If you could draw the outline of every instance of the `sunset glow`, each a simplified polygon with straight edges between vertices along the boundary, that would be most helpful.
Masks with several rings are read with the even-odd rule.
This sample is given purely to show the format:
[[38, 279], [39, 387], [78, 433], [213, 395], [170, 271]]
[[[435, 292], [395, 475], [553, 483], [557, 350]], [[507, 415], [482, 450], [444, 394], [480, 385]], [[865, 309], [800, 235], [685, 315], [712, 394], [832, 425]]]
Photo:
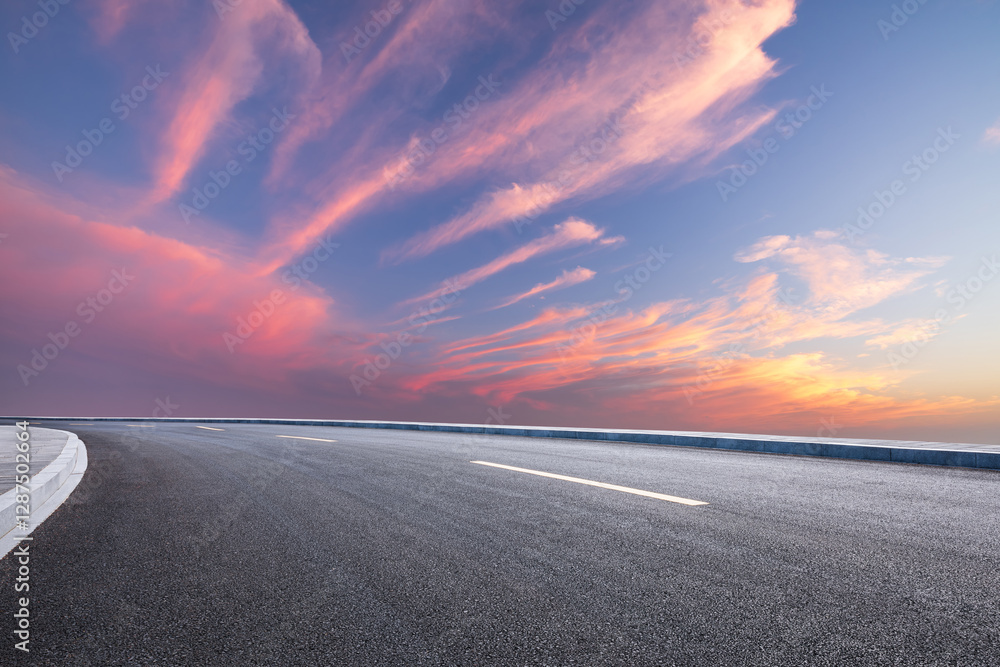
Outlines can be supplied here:
[[149, 416], [169, 397], [173, 415], [379, 419], [483, 423], [497, 407], [517, 423], [1000, 443], [1000, 279], [1000, 186], [999, 7], [994, 3], [920, 3], [900, 24], [891, 2], [797, 3], [792, 0], [644, 0], [633, 2], [381, 0], [362, 2], [78, 0], [34, 25], [38, 3], [5, 3], [0, 184], [3, 397], [8, 415]]

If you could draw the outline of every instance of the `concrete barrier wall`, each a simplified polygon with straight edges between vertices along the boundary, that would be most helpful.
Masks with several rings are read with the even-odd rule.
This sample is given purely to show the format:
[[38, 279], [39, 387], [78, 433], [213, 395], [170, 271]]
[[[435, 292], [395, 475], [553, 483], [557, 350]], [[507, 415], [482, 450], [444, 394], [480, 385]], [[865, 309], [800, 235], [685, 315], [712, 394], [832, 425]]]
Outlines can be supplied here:
[[516, 426], [354, 420], [243, 419], [239, 418], [82, 418], [30, 417], [30, 421], [65, 421], [69, 419], [99, 422], [153, 422], [288, 425], [394, 429], [547, 438], [575, 439], [705, 448], [791, 455], [991, 469], [1000, 470], [1000, 447], [878, 440], [874, 441], [738, 434]]

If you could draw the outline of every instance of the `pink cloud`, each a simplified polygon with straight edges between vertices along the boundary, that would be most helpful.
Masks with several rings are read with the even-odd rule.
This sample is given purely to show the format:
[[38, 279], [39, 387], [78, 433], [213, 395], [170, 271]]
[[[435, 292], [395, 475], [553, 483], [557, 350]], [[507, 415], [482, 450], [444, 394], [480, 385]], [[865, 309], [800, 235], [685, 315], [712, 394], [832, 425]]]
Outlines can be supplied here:
[[[626, 308], [626, 300], [571, 308], [549, 308], [528, 321], [496, 333], [464, 339], [447, 346], [430, 371], [404, 378], [406, 390], [436, 395], [472, 393], [496, 404], [528, 406], [573, 420], [603, 415], [603, 425], [613, 416], [629, 424], [649, 423], [652, 428], [675, 422], [678, 428], [799, 432], [815, 431], [831, 413], [850, 420], [851, 428], [930, 423], [936, 418], [956, 421], [988, 415], [1000, 405], [1000, 397], [978, 399], [955, 396], [927, 397], [903, 390], [902, 383], [911, 375], [890, 369], [887, 362], [863, 370], [826, 352], [781, 352], [786, 345], [824, 338], [840, 338], [858, 347], [886, 342], [882, 339], [903, 334], [914, 322], [852, 319], [869, 306], [914, 290], [915, 281], [942, 263], [940, 259], [896, 259], [843, 246], [836, 237], [821, 232], [808, 237], [766, 237], [736, 255], [738, 261], [777, 261], [808, 283], [809, 293], [783, 303], [780, 274], [771, 272], [719, 283], [725, 293], [698, 303], [685, 300], [655, 303], [637, 312]], [[877, 291], [863, 289], [853, 281], [867, 278], [886, 285]], [[816, 268], [825, 256], [835, 258], [823, 272]], [[827, 281], [840, 288], [840, 294], [821, 287]]]
[[[622, 242], [624, 237], [606, 237], [603, 230], [584, 220], [576, 218], [570, 218], [556, 225], [551, 232], [502, 255], [484, 265], [467, 271], [444, 281], [443, 285], [448, 284], [453, 285], [460, 290], [464, 290], [516, 264], [523, 263], [533, 258], [565, 248], [587, 244], [610, 245]], [[439, 290], [435, 290], [407, 300], [405, 304], [427, 301], [435, 297]]]
[[546, 283], [539, 283], [529, 290], [510, 297], [495, 308], [503, 308], [514, 304], [526, 299], [548, 291], [556, 290], [568, 287], [585, 282], [591, 279], [596, 275], [594, 271], [582, 267], [578, 267], [573, 270], [564, 270], [560, 276], [553, 280]]
[[[323, 62], [322, 73], [310, 97], [304, 101], [302, 116], [278, 149], [268, 181], [273, 184], [284, 178], [292, 167], [298, 151], [308, 142], [324, 140], [330, 131], [352, 111], [358, 100], [364, 99], [376, 87], [391, 80], [403, 94], [426, 94], [426, 89], [437, 90], [447, 77], [442, 75], [442, 65], [477, 49], [485, 39], [495, 39], [499, 33], [510, 29], [510, 22], [499, 14], [496, 7], [484, 0], [456, 4], [447, 0], [427, 0], [422, 2], [403, 1], [401, 12], [357, 54], [347, 61], [340, 44], [353, 45], [353, 28], [371, 20], [368, 7], [358, 9], [339, 27]], [[384, 127], [405, 114], [402, 108], [386, 106], [378, 110], [379, 116], [370, 120], [372, 125]], [[365, 143], [378, 139], [378, 133], [365, 134]], [[371, 151], [374, 147], [369, 143], [363, 152]], [[437, 78], [439, 86], [432, 85]]]
[[[276, 388], [294, 374], [321, 366], [336, 374], [344, 358], [361, 350], [359, 339], [355, 323], [338, 310], [333, 298], [304, 283], [297, 289], [273, 276], [255, 277], [252, 265], [214, 249], [165, 238], [126, 224], [89, 220], [56, 205], [66, 201], [50, 198], [6, 168], [0, 171], [0, 215], [8, 221], [0, 296], [15, 311], [22, 313], [20, 326], [7, 333], [8, 346], [3, 357], [10, 367], [30, 362], [31, 350], [48, 342], [47, 334], [61, 330], [72, 319], [85, 330], [66, 355], [77, 360], [82, 356], [166, 375], [180, 374], [215, 385]], [[126, 288], [89, 323], [76, 307], [106, 286], [114, 270], [131, 277]], [[224, 334], [237, 334], [240, 317], [246, 320], [256, 309], [266, 316], [246, 339], [228, 346]], [[266, 303], [280, 290], [278, 305]], [[73, 361], [56, 360], [55, 368]]]
[[[481, 118], [462, 144], [453, 146], [416, 180], [417, 187], [439, 176], [477, 167], [469, 158], [502, 171], [540, 173], [539, 180], [518, 182], [485, 194], [465, 212], [389, 250], [385, 257], [395, 260], [422, 256], [480, 231], [508, 223], [514, 216], [535, 216], [570, 198], [593, 197], [660, 177], [668, 168], [690, 161], [711, 159], [748, 136], [773, 117], [773, 110], [746, 110], [740, 105], [774, 74], [774, 62], [761, 51], [761, 43], [794, 20], [792, 0], [769, 0], [749, 7], [741, 2], [722, 0], [695, 7], [684, 3], [648, 3], [627, 17], [625, 24], [608, 20], [612, 5], [597, 11], [574, 32], [571, 26], [536, 69]], [[577, 48], [577, 41], [598, 25], [610, 31], [593, 57], [566, 71], [566, 57]], [[682, 68], [675, 59], [680, 48], [708, 30], [712, 38], [700, 55]], [[598, 159], [577, 150], [583, 139], [601, 148]], [[482, 148], [467, 152], [466, 146], [490, 147], [485, 155]]]
[[986, 129], [982, 138], [982, 142], [990, 146], [996, 146], [1000, 145], [1000, 119], [993, 125]]
[[265, 69], [286, 58], [302, 69], [307, 82], [319, 75], [320, 54], [297, 15], [281, 0], [245, 0], [220, 20], [207, 47], [186, 71], [174, 73], [176, 85], [180, 87], [172, 115], [162, 135], [163, 141], [155, 158], [153, 187], [149, 195], [149, 203], [159, 203], [171, 197], [181, 189], [189, 172], [205, 153], [219, 126], [231, 118], [235, 105], [250, 96]]
[[[454, 4], [436, 1], [409, 6], [352, 63], [342, 63], [339, 51], [328, 54], [320, 80], [305, 99], [305, 111], [277, 151], [269, 183], [299, 181], [313, 202], [289, 208], [272, 222], [272, 238], [279, 241], [263, 260], [268, 268], [279, 266], [328, 231], [340, 228], [379, 205], [400, 205], [410, 195], [490, 173], [494, 180], [510, 177], [509, 186], [488, 190], [464, 212], [385, 251], [383, 260], [422, 256], [473, 234], [508, 223], [512, 218], [542, 212], [570, 199], [591, 198], [625, 187], [636, 188], [661, 178], [680, 164], [703, 163], [744, 139], [773, 117], [773, 110], [746, 107], [745, 101], [774, 74], [774, 62], [761, 51], [763, 41], [793, 21], [794, 0], [770, 0], [749, 6], [739, 1], [642, 3], [622, 13], [609, 4], [552, 33], [543, 21], [538, 36], [553, 40], [550, 50], [522, 79], [503, 80], [499, 90], [435, 154], [399, 187], [391, 188], [384, 170], [399, 161], [401, 152], [432, 131], [433, 124], [415, 124], [398, 103], [365, 110], [363, 128], [345, 132], [341, 124], [361, 113], [356, 103], [377, 86], [397, 83], [401, 101], [420, 106], [449, 79], [449, 62], [499, 40], [518, 54], [524, 38], [486, 2], [469, 4], [461, 22], [453, 17]], [[334, 157], [321, 172], [296, 165], [295, 158], [310, 141]], [[581, 43], [597, 30], [607, 33], [591, 59], [576, 58]], [[680, 66], [676, 59], [704, 33], [711, 37], [702, 54]], [[603, 141], [599, 160], [581, 156], [578, 146]], [[387, 129], [414, 127], [405, 140], [399, 141]], [[524, 181], [525, 172], [538, 176]]]
[[102, 0], [92, 4], [94, 11], [91, 23], [101, 43], [107, 43], [117, 36], [127, 22], [131, 13], [141, 4], [141, 0]]
[[784, 236], [765, 237], [733, 258], [740, 262], [749, 263], [771, 259], [787, 267], [792, 274], [806, 282], [813, 302], [830, 316], [834, 318], [878, 304], [887, 298], [914, 290], [921, 285], [920, 280], [945, 264], [948, 257], [905, 258], [895, 259], [874, 250], [858, 250], [840, 242], [837, 237], [822, 230], [810, 236], [790, 237]]

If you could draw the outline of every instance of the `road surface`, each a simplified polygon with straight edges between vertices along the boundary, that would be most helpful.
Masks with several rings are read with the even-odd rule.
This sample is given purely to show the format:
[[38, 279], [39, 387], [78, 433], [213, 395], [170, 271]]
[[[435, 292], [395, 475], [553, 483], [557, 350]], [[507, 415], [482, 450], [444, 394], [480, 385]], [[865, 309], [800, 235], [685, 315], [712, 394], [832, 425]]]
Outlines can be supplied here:
[[[286, 426], [183, 424], [52, 425], [77, 432], [88, 447], [89, 469], [71, 498], [35, 531], [31, 551], [31, 654], [13, 650], [14, 567], [11, 557], [0, 560], [3, 664], [134, 665], [997, 665], [1000, 654], [1000, 472], [652, 446], [408, 431]], [[538, 475], [536, 471], [624, 488], [609, 488]], [[637, 495], [629, 490], [660, 493], [675, 500]]]

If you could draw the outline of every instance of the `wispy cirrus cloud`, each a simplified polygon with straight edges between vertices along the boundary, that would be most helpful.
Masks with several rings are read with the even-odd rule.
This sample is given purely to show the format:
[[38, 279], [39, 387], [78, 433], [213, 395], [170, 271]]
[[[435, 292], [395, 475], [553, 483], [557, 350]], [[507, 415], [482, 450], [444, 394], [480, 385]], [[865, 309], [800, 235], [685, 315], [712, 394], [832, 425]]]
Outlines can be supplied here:
[[[682, 246], [699, 223], [710, 220], [724, 240], [730, 214], [760, 217], [735, 206], [721, 214], [669, 187], [716, 171], [717, 157], [773, 121], [782, 103], [763, 103], [758, 94], [781, 70], [801, 63], [776, 35], [796, 21], [794, 0], [639, 0], [627, 3], [585, 3], [553, 32], [536, 2], [409, 0], [348, 63], [340, 48], [384, 3], [326, 6], [270, 0], [215, 3], [193, 0], [90, 0], [81, 7], [93, 30], [45, 46], [61, 56], [59, 71], [40, 58], [17, 60], [12, 79], [31, 86], [8, 95], [2, 111], [12, 122], [0, 171], [0, 216], [4, 221], [0, 291], [12, 314], [0, 320], [8, 370], [72, 315], [78, 300], [101, 285], [110, 267], [138, 268], [136, 283], [53, 366], [77, 392], [100, 385], [120, 399], [131, 384], [178, 382], [191, 393], [217, 394], [204, 403], [246, 413], [234, 397], [247, 386], [261, 397], [262, 410], [323, 417], [331, 408], [353, 416], [460, 418], [459, 404], [506, 403], [524, 420], [627, 427], [809, 430], [826, 411], [848, 412], [854, 425], [958, 419], [996, 409], [996, 402], [971, 382], [970, 397], [914, 394], [917, 364], [889, 371], [880, 352], [928, 331], [903, 308], [935, 279], [941, 300], [956, 277], [939, 275], [946, 258], [864, 249], [776, 210], [764, 235], [737, 252], [715, 243], [684, 247], [693, 268], [624, 295], [612, 293], [613, 275], [636, 265], [597, 250], [631, 242], [658, 243], [671, 233]], [[56, 153], [95, 121], [147, 65], [158, 62], [171, 76], [64, 184], [36, 180], [40, 154]], [[177, 205], [237, 153], [236, 147], [276, 105], [296, 118], [193, 225], [180, 220]], [[232, 354], [221, 337], [276, 289], [288, 299]], [[378, 355], [392, 355], [400, 330], [411, 334], [369, 393], [357, 397], [347, 377]], [[309, 264], [317, 241], [331, 236], [351, 249], [321, 269]], [[484, 285], [439, 309], [432, 303], [443, 276], [464, 289]], [[40, 110], [61, 109], [77, 75], [88, 90], [64, 119]], [[494, 82], [486, 99], [474, 96], [483, 76]], [[769, 98], [786, 100], [790, 89], [775, 81]], [[990, 147], [1000, 142], [994, 126], [981, 139]], [[389, 178], [404, 163], [416, 167], [402, 179]], [[793, 163], [805, 140], [779, 157]], [[31, 145], [44, 134], [60, 138], [49, 146]], [[784, 199], [759, 178], [760, 194]], [[295, 290], [282, 278], [298, 268]], [[918, 231], [900, 247], [920, 247]], [[989, 311], [986, 290], [975, 306]], [[462, 252], [438, 252], [462, 242]]]
[[284, 59], [301, 70], [305, 87], [319, 75], [320, 55], [307, 30], [293, 10], [283, 0], [247, 0], [218, 21], [208, 45], [188, 69], [175, 75], [181, 87], [155, 160], [149, 203], [156, 204], [167, 200], [179, 191], [189, 173], [208, 149], [218, 127], [231, 119], [236, 105], [250, 96], [259, 82], [266, 68], [273, 68]]
[[92, 15], [91, 24], [100, 41], [105, 44], [118, 35], [129, 19], [130, 14], [144, 3], [140, 0], [101, 0], [91, 4]]
[[[479, 232], [508, 223], [513, 217], [546, 210], [568, 199], [593, 197], [664, 174], [667, 169], [695, 159], [707, 160], [736, 144], [773, 117], [773, 110], [743, 108], [742, 103], [774, 74], [774, 61], [765, 55], [760, 44], [794, 20], [792, 0], [768, 0], [750, 6], [736, 0], [718, 0], [706, 3], [644, 3], [625, 13], [610, 5], [596, 11], [574, 31], [567, 24], [565, 39], [558, 40], [534, 72], [516, 85], [503, 103], [469, 135], [469, 142], [491, 147], [489, 155], [473, 149], [470, 153], [501, 171], [538, 173], [538, 179], [517, 181], [485, 193], [465, 212], [388, 250], [385, 257], [391, 260], [420, 257]], [[678, 67], [674, 57], [680, 47], [708, 25], [717, 25], [702, 55], [684, 67]], [[604, 139], [598, 159], [574, 156], [575, 149], [611, 120], [622, 129], [618, 137]], [[565, 61], [584, 39], [610, 23], [616, 27], [606, 30], [588, 58], [567, 69]], [[494, 134], [503, 114], [517, 108], [517, 119], [505, 134], [510, 140], [500, 143], [484, 141], [484, 135]], [[438, 169], [448, 173], [450, 165], [467, 167], [468, 153], [457, 147], [437, 160]], [[550, 66], [558, 60], [563, 67]]]
[[[321, 75], [310, 98], [304, 101], [301, 119], [290, 131], [284, 143], [278, 147], [268, 178], [272, 185], [288, 176], [301, 149], [310, 142], [328, 145], [331, 138], [339, 138], [338, 123], [345, 120], [352, 121], [360, 105], [378, 86], [393, 85], [400, 101], [428, 96], [428, 91], [438, 92], [447, 79], [447, 67], [441, 66], [472, 53], [486, 41], [498, 40], [515, 29], [515, 25], [490, 3], [480, 0], [458, 4], [445, 0], [429, 0], [422, 2], [403, 0], [400, 13], [350, 62], [346, 62], [340, 43], [353, 44], [352, 26], [362, 25], [371, 20], [369, 7], [357, 7], [339, 29], [324, 56]], [[379, 126], [382, 135], [390, 124], [409, 113], [404, 103], [365, 110], [369, 123]], [[362, 142], [369, 151], [380, 140], [377, 134], [363, 136]]]
[[[600, 246], [614, 245], [623, 242], [624, 238], [620, 236], [610, 237], [606, 236], [605, 231], [584, 220], [576, 218], [570, 218], [556, 225], [551, 232], [510, 251], [481, 266], [469, 270], [444, 281], [441, 285], [450, 284], [462, 291], [512, 266], [555, 251], [580, 245], [593, 244]], [[408, 304], [429, 300], [437, 294], [440, 288], [436, 289], [408, 300], [403, 303]]]
[[[269, 183], [306, 179], [303, 188], [310, 196], [272, 221], [272, 246], [266, 252], [265, 266], [277, 267], [326, 232], [339, 229], [371, 210], [453, 182], [482, 178], [509, 185], [489, 188], [465, 211], [384, 251], [383, 260], [394, 261], [421, 256], [532, 211], [544, 211], [570, 199], [586, 199], [652, 182], [682, 164], [706, 161], [742, 140], [773, 117], [774, 111], [744, 104], [752, 93], [774, 75], [774, 61], [765, 55], [760, 44], [794, 20], [793, 0], [772, 0], [749, 6], [737, 0], [653, 2], [647, 0], [624, 9], [605, 5], [552, 33], [544, 22], [534, 26], [552, 46], [530, 69], [498, 65], [504, 72], [499, 94], [482, 105], [400, 188], [390, 188], [384, 170], [419, 138], [428, 138], [440, 118], [423, 121], [404, 110], [405, 104], [424, 106], [462, 98], [469, 92], [445, 86], [453, 62], [490, 44], [524, 57], [524, 25], [501, 17], [495, 7], [480, 2], [469, 4], [463, 21], [443, 20], [455, 8], [440, 1], [408, 6], [354, 63], [344, 64], [339, 53], [327, 53], [322, 74], [298, 121], [277, 151]], [[398, 87], [398, 103], [369, 108], [358, 105], [372, 89], [391, 84]], [[319, 173], [296, 166], [296, 157], [321, 147], [335, 158]], [[681, 68], [675, 62], [676, 53], [702, 33], [712, 35], [702, 54]], [[599, 152], [577, 150], [603, 140]], [[583, 43], [591, 54], [579, 58]]]
[[[264, 272], [284, 264], [326, 232], [339, 230], [387, 201], [396, 201], [383, 170], [416, 135], [429, 131], [411, 111], [440, 101], [434, 99], [448, 80], [451, 65], [482, 50], [484, 44], [524, 39], [524, 26], [513, 22], [493, 5], [483, 0], [456, 5], [445, 0], [405, 3], [399, 16], [350, 63], [345, 63], [340, 48], [328, 50], [322, 64], [322, 74], [303, 101], [301, 115], [277, 149], [266, 184], [272, 187], [293, 183], [304, 191], [303, 200], [271, 221], [268, 247], [261, 253]], [[368, 103], [373, 92], [388, 87], [394, 92], [387, 102], [372, 108]], [[311, 150], [332, 157], [317, 170], [314, 161], [303, 159]], [[367, 10], [358, 12], [352, 19], [363, 24], [371, 18]], [[351, 28], [344, 25], [336, 43], [351, 36]], [[454, 168], [449, 175], [440, 173], [437, 182], [460, 175]], [[470, 148], [464, 139], [454, 138], [451, 143], [458, 147]]]
[[594, 271], [581, 267], [571, 270], [564, 270], [562, 274], [553, 280], [545, 283], [539, 283], [527, 291], [512, 296], [502, 302], [495, 309], [503, 308], [543, 293], [568, 287], [590, 280], [596, 275]]
[[[828, 352], [785, 352], [789, 345], [838, 338], [860, 350], [885, 344], [886, 330], [903, 336], [917, 321], [859, 317], [870, 307], [918, 288], [920, 279], [943, 265], [940, 258], [894, 258], [846, 246], [833, 234], [823, 231], [797, 237], [765, 237], [735, 255], [738, 263], [769, 262], [778, 269], [720, 283], [724, 293], [699, 302], [684, 299], [655, 303], [637, 311], [614, 306], [597, 322], [591, 317], [597, 306], [551, 307], [525, 322], [498, 332], [459, 341], [447, 347], [433, 371], [402, 380], [409, 391], [443, 393], [472, 391], [491, 401], [524, 405], [559, 414], [615, 409], [640, 421], [643, 415], [664, 410], [681, 425], [696, 425], [688, 398], [695, 394], [698, 420], [712, 419], [720, 429], [763, 428], [779, 414], [792, 431], [833, 412], [850, 411], [852, 423], [884, 424], [936, 414], [983, 415], [1000, 405], [1000, 398], [980, 400], [953, 396], [931, 399], [899, 390], [907, 376], [882, 365], [862, 370]], [[783, 301], [782, 275], [803, 282], [808, 291], [795, 299]], [[881, 285], [876, 290], [865, 288], [866, 279]]]
[[875, 305], [890, 297], [908, 292], [921, 286], [920, 279], [945, 265], [949, 257], [892, 258], [883, 253], [870, 249], [862, 251], [839, 243], [837, 232], [821, 230], [807, 236], [792, 237], [783, 235], [766, 237], [736, 254], [734, 258], [737, 262], [747, 263], [771, 260], [783, 265], [787, 271], [804, 281], [809, 290], [811, 301], [827, 322]]

